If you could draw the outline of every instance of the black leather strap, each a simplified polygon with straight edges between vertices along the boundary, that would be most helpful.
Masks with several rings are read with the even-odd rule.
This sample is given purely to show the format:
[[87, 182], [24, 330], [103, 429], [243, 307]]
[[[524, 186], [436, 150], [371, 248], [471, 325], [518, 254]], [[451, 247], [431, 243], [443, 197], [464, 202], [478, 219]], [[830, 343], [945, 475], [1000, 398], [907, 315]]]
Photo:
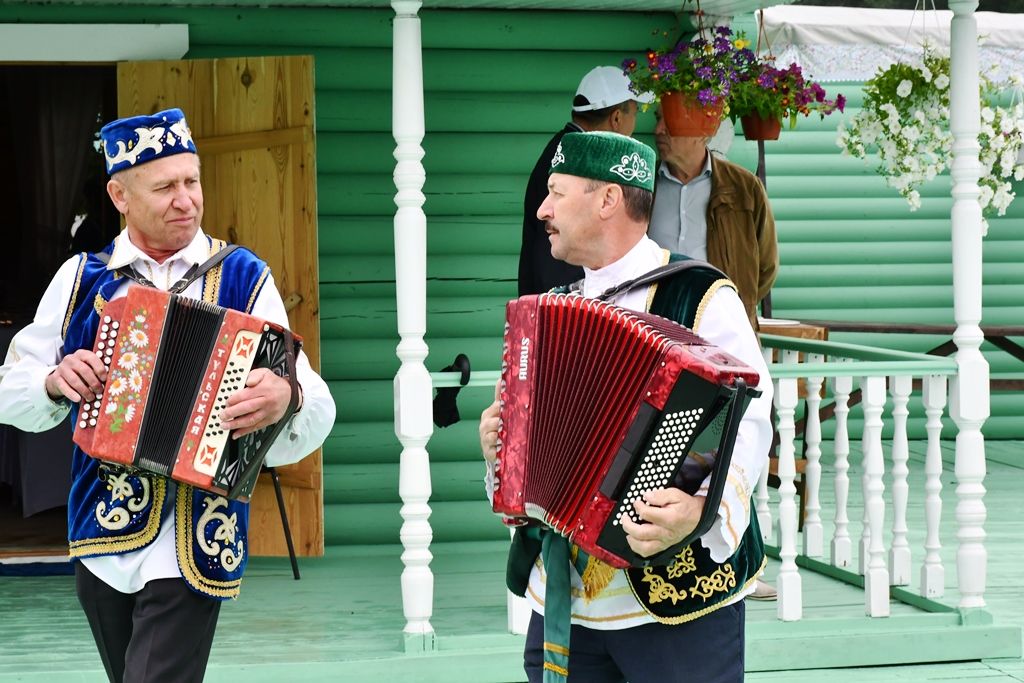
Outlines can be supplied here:
[[[177, 294], [181, 293], [193, 282], [219, 264], [240, 245], [229, 244], [201, 264], [195, 264], [188, 270], [184, 276], [168, 289], [169, 293]], [[121, 275], [147, 287], [157, 288], [154, 284], [135, 270], [132, 266], [128, 265], [117, 270]], [[104, 264], [109, 264], [110, 255], [104, 252], [98, 252], [93, 255]]]
[[[718, 269], [704, 261], [693, 259], [685, 259], [660, 266], [632, 280], [626, 281], [606, 290], [595, 298], [604, 302], [619, 294], [654, 283], [686, 270], [697, 267], [702, 267], [718, 272], [723, 279], [728, 277]], [[582, 281], [579, 281], [580, 289], [582, 289]], [[571, 284], [570, 291], [574, 291]]]

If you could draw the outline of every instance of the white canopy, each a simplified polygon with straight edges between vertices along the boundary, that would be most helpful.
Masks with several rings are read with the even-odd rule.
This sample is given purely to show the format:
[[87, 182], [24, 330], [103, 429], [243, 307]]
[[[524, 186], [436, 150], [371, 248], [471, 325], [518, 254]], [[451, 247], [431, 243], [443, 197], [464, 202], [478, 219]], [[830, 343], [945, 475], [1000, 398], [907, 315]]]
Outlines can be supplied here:
[[[765, 34], [779, 63], [797, 62], [818, 81], [865, 81], [877, 71], [898, 61], [913, 62], [922, 54], [921, 46], [926, 41], [940, 52], [948, 54], [952, 12], [849, 8], [835, 7], [780, 5], [764, 9], [763, 16]], [[995, 81], [1004, 81], [1014, 74], [1024, 72], [1024, 15], [989, 12], [975, 12], [979, 37], [979, 65], [983, 75]]]

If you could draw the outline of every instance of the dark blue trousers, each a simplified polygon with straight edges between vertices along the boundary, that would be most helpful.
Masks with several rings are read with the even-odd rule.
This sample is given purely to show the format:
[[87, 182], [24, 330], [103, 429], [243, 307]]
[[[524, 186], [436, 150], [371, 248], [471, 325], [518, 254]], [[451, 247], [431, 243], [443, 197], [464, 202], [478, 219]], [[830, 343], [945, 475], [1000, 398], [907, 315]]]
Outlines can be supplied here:
[[[569, 683], [716, 683], [742, 683], [744, 676], [744, 636], [745, 604], [741, 601], [692, 621], [677, 625], [650, 624], [621, 630], [595, 630], [573, 624], [571, 628]], [[534, 612], [529, 626], [524, 657], [525, 669], [530, 683], [541, 683], [543, 670], [543, 617]]]

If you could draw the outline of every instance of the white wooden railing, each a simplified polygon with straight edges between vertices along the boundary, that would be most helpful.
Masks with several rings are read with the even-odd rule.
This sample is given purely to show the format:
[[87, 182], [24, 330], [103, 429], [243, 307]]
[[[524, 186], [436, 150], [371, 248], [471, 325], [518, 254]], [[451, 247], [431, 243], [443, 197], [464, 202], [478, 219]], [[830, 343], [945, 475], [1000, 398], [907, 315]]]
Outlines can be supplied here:
[[[865, 614], [871, 617], [889, 616], [891, 587], [913, 587], [914, 557], [919, 564], [916, 593], [929, 600], [945, 596], [945, 569], [940, 551], [943, 465], [940, 439], [949, 378], [958, 372], [954, 359], [856, 345], [762, 335], [762, 343], [774, 384], [779, 443], [777, 471], [780, 483], [777, 493], [769, 493], [767, 467], [755, 492], [754, 506], [764, 539], [778, 553], [778, 619], [796, 621], [803, 617], [802, 565], [812, 566], [816, 562], [836, 568], [831, 574], [863, 577]], [[908, 422], [914, 385], [920, 385], [920, 406], [927, 436], [923, 489], [910, 490]], [[973, 581], [972, 573], [985, 573], [984, 563], [964, 564], [961, 557], [957, 579], [961, 607], [976, 607], [983, 594], [962, 589]], [[797, 447], [802, 448], [805, 513], [802, 531], [798, 531], [799, 507], [796, 486]], [[958, 514], [956, 539], [976, 539], [980, 531], [974, 516]], [[858, 394], [864, 416], [859, 440], [850, 434], [851, 397]], [[819, 412], [826, 402], [835, 411], [831, 443], [824, 443]], [[912, 521], [925, 527], [912, 528], [907, 512], [910, 499], [923, 500], [924, 519]], [[984, 465], [984, 452], [970, 453], [957, 450], [957, 468], [966, 457], [969, 470]], [[469, 385], [491, 388], [498, 379], [498, 372], [475, 372]], [[459, 373], [431, 373], [435, 388], [458, 385]], [[833, 457], [830, 482], [823, 477], [822, 457], [824, 444]], [[509, 624], [524, 623], [513, 611], [525, 609], [521, 601], [511, 600]], [[860, 486], [850, 480], [851, 463], [861, 467]], [[863, 502], [861, 520], [850, 520], [850, 509]], [[910, 537], [925, 539], [919, 551], [912, 548]], [[802, 435], [797, 434], [798, 413], [806, 419]], [[883, 441], [883, 428], [890, 428], [892, 439]], [[887, 496], [883, 480], [888, 473], [891, 483]], [[859, 537], [854, 537], [857, 522], [861, 525]]]
[[[915, 380], [920, 382], [927, 437], [924, 489], [918, 493], [924, 501], [925, 525], [918, 589], [920, 596], [931, 599], [945, 595], [945, 573], [940, 552], [941, 488], [942, 461], [940, 440], [948, 377], [957, 374], [955, 360], [851, 345], [762, 335], [762, 340], [774, 383], [779, 436], [777, 525], [770, 502], [766, 471], [755, 494], [755, 507], [766, 542], [771, 542], [774, 527], [780, 562], [778, 578], [778, 617], [784, 621], [797, 620], [802, 617], [802, 591], [797, 556], [820, 560], [863, 576], [866, 615], [876, 617], [889, 616], [890, 586], [911, 586], [913, 551], [908, 540], [909, 446], [907, 431], [910, 398]], [[832, 510], [822, 510], [822, 431], [819, 415], [824, 387], [834, 408]], [[805, 427], [802, 442], [806, 461], [803, 475], [805, 515], [799, 552], [796, 489], [796, 415], [798, 404], [798, 381], [805, 382]], [[862, 516], [855, 563], [850, 521], [850, 457], [860, 455]], [[864, 417], [858, 453], [852, 453], [849, 426], [850, 396], [859, 390]], [[975, 534], [973, 518], [958, 516], [957, 536]], [[824, 518], [829, 514], [833, 521], [827, 556]], [[887, 417], [891, 422], [892, 440], [885, 445], [882, 437]], [[885, 498], [886, 461], [890, 464], [891, 492]], [[885, 520], [891, 520], [890, 541], [886, 547]], [[966, 567], [968, 572], [985, 572], [984, 564]], [[969, 456], [984, 460], [984, 451]], [[970, 580], [958, 574], [958, 584]], [[892, 406], [886, 415], [887, 397]]]

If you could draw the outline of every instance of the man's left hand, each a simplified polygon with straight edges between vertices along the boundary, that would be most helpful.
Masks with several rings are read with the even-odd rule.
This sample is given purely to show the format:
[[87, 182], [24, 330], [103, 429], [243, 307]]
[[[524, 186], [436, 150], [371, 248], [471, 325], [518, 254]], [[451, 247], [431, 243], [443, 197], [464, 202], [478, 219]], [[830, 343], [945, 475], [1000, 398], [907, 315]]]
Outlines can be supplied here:
[[636, 500], [633, 505], [641, 519], [649, 523], [639, 524], [632, 521], [625, 513], [621, 516], [620, 521], [627, 536], [627, 542], [633, 551], [643, 557], [653, 556], [681, 542], [698, 524], [706, 501], [705, 497], [689, 495], [676, 487], [651, 491], [643, 495], [643, 500]]
[[247, 379], [246, 386], [228, 398], [227, 405], [220, 415], [222, 427], [227, 430], [232, 430], [232, 438], [238, 438], [278, 422], [286, 412], [291, 396], [291, 388], [288, 380], [278, 376], [266, 368], [252, 370]]

